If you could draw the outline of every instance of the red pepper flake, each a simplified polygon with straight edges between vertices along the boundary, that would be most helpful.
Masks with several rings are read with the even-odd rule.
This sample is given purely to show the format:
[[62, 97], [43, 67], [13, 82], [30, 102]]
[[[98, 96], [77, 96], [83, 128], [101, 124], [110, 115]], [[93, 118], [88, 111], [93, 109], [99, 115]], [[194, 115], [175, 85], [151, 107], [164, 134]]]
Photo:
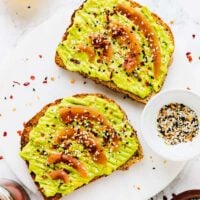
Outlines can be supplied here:
[[3, 133], [3, 137], [6, 137], [7, 136], [7, 132], [5, 130]]
[[45, 80], [44, 79], [43, 84], [47, 84], [47, 80]]
[[3, 158], [3, 156], [0, 156], [0, 160], [4, 159]]
[[30, 84], [30, 82], [26, 82], [22, 84], [25, 86], [29, 86]]
[[17, 133], [20, 137], [22, 135], [22, 131], [20, 130], [18, 130]]
[[14, 84], [20, 85], [20, 83], [16, 81], [13, 81]]
[[10, 99], [13, 99], [13, 95], [10, 95]]
[[37, 56], [40, 58], [44, 57], [40, 54]]
[[196, 35], [194, 34], [192, 34], [192, 38], [195, 39]]
[[30, 78], [31, 80], [35, 80], [35, 76], [33, 75], [31, 75]]
[[187, 58], [189, 62], [192, 62], [192, 59], [191, 52], [187, 52], [186, 55]]

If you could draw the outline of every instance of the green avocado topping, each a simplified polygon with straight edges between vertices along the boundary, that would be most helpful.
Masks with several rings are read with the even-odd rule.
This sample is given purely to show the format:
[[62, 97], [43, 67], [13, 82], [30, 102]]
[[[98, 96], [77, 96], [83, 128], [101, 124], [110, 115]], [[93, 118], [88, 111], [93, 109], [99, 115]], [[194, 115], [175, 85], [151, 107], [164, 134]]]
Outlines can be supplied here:
[[[125, 163], [137, 152], [139, 144], [135, 132], [126, 119], [120, 108], [113, 102], [99, 96], [93, 95], [87, 95], [80, 97], [73, 97], [65, 98], [58, 104], [50, 106], [45, 113], [39, 120], [36, 126], [31, 131], [29, 137], [29, 141], [23, 148], [20, 153], [20, 155], [24, 160], [28, 162], [29, 171], [35, 175], [35, 182], [37, 182], [42, 192], [46, 197], [50, 197], [56, 194], [66, 195], [85, 184], [87, 184], [96, 177], [104, 175], [108, 175]], [[55, 149], [55, 138], [59, 132], [69, 126], [63, 122], [60, 116], [60, 109], [63, 108], [75, 107], [77, 106], [82, 106], [94, 109], [103, 115], [109, 122], [114, 130], [116, 135], [119, 137], [119, 141], [117, 149], [113, 150], [109, 145], [103, 144], [106, 132], [103, 131], [100, 123], [93, 121], [91, 130], [101, 143], [107, 159], [106, 164], [100, 164], [94, 161], [90, 152], [80, 143], [75, 140], [70, 141], [70, 145], [67, 148], [61, 145], [57, 145]], [[50, 164], [48, 162], [48, 157], [54, 153], [65, 153], [79, 160], [84, 166], [87, 173], [87, 177], [83, 178], [78, 171], [69, 164], [62, 162]], [[69, 182], [65, 183], [62, 179], [52, 179], [50, 173], [56, 170], [60, 170], [61, 169], [66, 171], [69, 177]], [[75, 128], [82, 127], [87, 128], [91, 121], [89, 120], [83, 120], [84, 123], [79, 124], [79, 120], [75, 120], [69, 125]]]
[[[67, 39], [60, 43], [57, 49], [57, 52], [68, 70], [85, 74], [92, 78], [97, 78], [100, 80], [114, 83], [117, 87], [134, 94], [142, 98], [148, 97], [150, 95], [154, 92], [158, 92], [163, 84], [167, 71], [168, 66], [171, 60], [171, 56], [174, 49], [174, 45], [169, 33], [165, 29], [165, 27], [157, 23], [155, 18], [149, 10], [145, 7], [134, 7], [135, 10], [144, 16], [155, 32], [159, 41], [159, 43], [161, 54], [161, 63], [160, 74], [158, 78], [154, 77], [153, 59], [151, 50], [149, 46], [148, 40], [140, 30], [138, 26], [136, 25], [129, 19], [126, 16], [114, 11], [117, 4], [121, 3], [125, 5], [131, 6], [130, 2], [126, 0], [111, 0], [107, 1], [87, 0], [84, 4], [82, 9], [76, 12], [72, 26], [67, 31]], [[110, 21], [113, 21], [125, 25], [134, 32], [139, 43], [142, 48], [142, 52], [140, 56], [141, 62], [134, 70], [132, 73], [128, 73], [124, 70], [123, 65], [128, 50], [126, 45], [124, 46], [120, 45], [118, 41], [109, 37], [106, 26], [108, 25], [108, 16]], [[103, 62], [99, 62], [101, 50], [97, 49], [95, 52], [95, 57], [93, 61], [89, 59], [87, 54], [78, 50], [78, 46], [83, 44], [87, 46], [91, 45], [90, 37], [96, 34], [106, 36], [111, 44], [113, 51], [112, 59], [110, 63]]]

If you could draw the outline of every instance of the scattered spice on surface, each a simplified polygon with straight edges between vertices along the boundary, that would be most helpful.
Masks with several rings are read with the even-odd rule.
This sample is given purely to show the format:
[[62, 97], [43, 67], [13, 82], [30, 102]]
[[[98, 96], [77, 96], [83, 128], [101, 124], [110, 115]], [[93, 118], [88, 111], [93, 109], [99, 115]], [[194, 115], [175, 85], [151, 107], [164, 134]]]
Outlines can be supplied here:
[[41, 83], [46, 84], [47, 84], [47, 80], [45, 80]]
[[30, 85], [30, 82], [26, 82], [22, 84], [25, 86], [26, 87]]
[[15, 112], [16, 110], [16, 108], [13, 108], [12, 111]]
[[138, 190], [141, 190], [141, 187], [137, 185], [132, 186]]
[[174, 193], [172, 193], [172, 197], [175, 197], [177, 195]]
[[191, 63], [193, 59], [192, 58], [191, 52], [187, 52], [186, 55], [187, 58], [190, 63]]
[[167, 160], [164, 160], [163, 163], [166, 164], [167, 164]]
[[4, 157], [0, 155], [0, 160], [4, 159], [2, 158]]
[[48, 77], [46, 76], [43, 81], [42, 83], [45, 84], [49, 83], [48, 82]]
[[76, 82], [73, 78], [70, 82], [72, 84], [74, 84]]
[[84, 80], [83, 84], [87, 84], [86, 80], [85, 82]]
[[192, 38], [195, 39], [196, 35], [194, 34], [192, 34]]
[[55, 81], [55, 78], [53, 77], [50, 78], [51, 81]]
[[189, 87], [185, 88], [188, 90], [191, 90], [191, 88]]
[[138, 185], [136, 188], [137, 190], [141, 190], [141, 189]]
[[129, 96], [125, 95], [124, 94], [123, 99], [125, 99]]
[[22, 131], [20, 130], [18, 130], [17, 133], [20, 137], [22, 135]]
[[169, 199], [165, 196], [163, 196], [163, 200], [167, 200]]
[[173, 25], [174, 23], [173, 19], [172, 21], [171, 19], [170, 24]]
[[14, 84], [20, 85], [20, 83], [16, 81], [13, 81]]
[[10, 99], [13, 99], [13, 95], [10, 95]]
[[35, 88], [32, 89], [35, 93], [36, 89]]
[[35, 80], [35, 76], [33, 75], [31, 75], [30, 78], [31, 80]]
[[155, 170], [157, 168], [154, 167], [151, 169]]
[[39, 58], [43, 58], [43, 57], [40, 53], [38, 56]]
[[198, 134], [199, 130], [199, 122], [197, 114], [192, 109], [187, 106], [183, 104], [175, 103], [170, 103], [170, 104], [163, 106], [160, 110], [158, 114], [157, 121], [157, 127], [159, 134], [160, 137], [164, 139], [166, 144], [174, 145], [183, 142], [187, 142], [192, 141], [193, 138]]
[[28, 9], [32, 8], [30, 7], [32, 6], [27, 6]]
[[7, 136], [7, 132], [5, 130], [3, 133], [3, 137], [6, 137]]

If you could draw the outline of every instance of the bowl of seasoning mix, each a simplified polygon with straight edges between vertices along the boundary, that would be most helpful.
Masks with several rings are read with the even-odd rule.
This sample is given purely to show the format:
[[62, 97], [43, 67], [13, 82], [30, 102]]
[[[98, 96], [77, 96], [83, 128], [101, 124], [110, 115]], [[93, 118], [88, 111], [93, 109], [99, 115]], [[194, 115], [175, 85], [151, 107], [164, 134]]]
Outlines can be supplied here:
[[166, 159], [174, 161], [184, 161], [189, 160], [196, 156], [200, 154], [200, 96], [192, 91], [183, 89], [173, 89], [164, 91], [154, 96], [146, 105], [143, 111], [141, 118], [141, 131], [146, 142], [151, 148], [155, 152]]

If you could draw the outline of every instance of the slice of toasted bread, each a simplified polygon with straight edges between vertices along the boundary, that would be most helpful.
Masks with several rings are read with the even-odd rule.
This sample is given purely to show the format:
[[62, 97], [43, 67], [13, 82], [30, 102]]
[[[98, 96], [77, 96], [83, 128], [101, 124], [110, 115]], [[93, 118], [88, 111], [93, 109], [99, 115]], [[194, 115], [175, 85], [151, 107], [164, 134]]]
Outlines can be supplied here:
[[[77, 94], [79, 95], [74, 95], [72, 98], [84, 100], [86, 98], [92, 97], [98, 100], [107, 102], [107, 104], [111, 103], [116, 106], [116, 107], [123, 116], [123, 121], [119, 122], [121, 123], [125, 123], [131, 130], [131, 136], [127, 136], [130, 137], [134, 137], [136, 141], [135, 141], [137, 144], [137, 148], [134, 152], [126, 161], [116, 168], [117, 169], [124, 170], [128, 169], [131, 165], [141, 160], [143, 156], [142, 149], [142, 148], [137, 138], [136, 132], [135, 131], [132, 126], [128, 123], [126, 114], [124, 112], [114, 101], [101, 94]], [[41, 131], [46, 131], [38, 129], [38, 124], [44, 124], [44, 119], [41, 123], [41, 120], [43, 117], [47, 112], [49, 108], [56, 106], [62, 103], [63, 100], [59, 99], [54, 102], [47, 105], [31, 119], [26, 123], [21, 137], [21, 152], [26, 151], [26, 149], [28, 144], [38, 142], [38, 140], [42, 141], [42, 137], [43, 137], [47, 140], [49, 139], [45, 137], [45, 133], [43, 133], [44, 135], [40, 138], [38, 135], [36, 139], [32, 135], [37, 134]], [[33, 159], [37, 159], [38, 164], [39, 162], [39, 158], [34, 158], [34, 154], [32, 155], [28, 155], [28, 158], [25, 156], [21, 155], [26, 162], [29, 168], [29, 170], [33, 179], [35, 183], [38, 187], [42, 194], [45, 200], [56, 200], [60, 199], [62, 195], [60, 193], [56, 193], [55, 195], [47, 197], [44, 192], [44, 188], [42, 188], [39, 182], [37, 176], [39, 175], [34, 171], [36, 170], [31, 163], [31, 161], [27, 158]], [[106, 176], [106, 174], [103, 174], [99, 176], [94, 176], [89, 182], [93, 181], [103, 176]], [[85, 184], [82, 184], [82, 185], [74, 189], [78, 189], [78, 188], [83, 186]], [[34, 152], [31, 148], [31, 152], [28, 153], [32, 154]], [[41, 152], [45, 155], [43, 151], [48, 152], [46, 149]], [[78, 103], [76, 101], [75, 106], [78, 106]], [[37, 131], [33, 132], [36, 127], [37, 127]], [[134, 146], [133, 146], [129, 148], [134, 148]], [[48, 164], [48, 161], [46, 161], [46, 164]], [[45, 174], [44, 178], [44, 180], [46, 176]], [[49, 127], [46, 129], [49, 130]], [[52, 118], [54, 117], [56, 116], [52, 116]], [[121, 139], [122, 141], [123, 143], [123, 139]], [[70, 107], [72, 107], [71, 104]], [[126, 134], [126, 132], [123, 133]], [[109, 107], [108, 110], [110, 109]], [[53, 167], [52, 165], [51, 168]]]
[[[163, 21], [157, 15], [146, 10], [147, 8], [129, 0], [112, 0], [113, 4], [110, 8], [106, 7], [108, 3], [100, 5], [98, 9], [96, 1], [87, 0], [76, 10], [72, 16], [70, 25], [67, 29], [60, 44], [57, 49], [55, 59], [56, 64], [61, 67], [70, 71], [77, 72], [86, 77], [109, 88], [124, 94], [133, 99], [140, 102], [145, 103], [161, 89], [167, 74], [167, 69], [170, 65], [172, 60], [172, 56], [174, 49], [174, 37], [168, 25]], [[130, 32], [136, 35], [136, 39], [141, 36], [142, 40], [146, 41], [145, 46], [140, 42], [141, 48], [140, 55], [145, 57], [140, 59], [140, 63], [137, 64], [132, 71], [120, 70], [118, 66], [123, 65], [128, 60], [126, 55], [124, 56], [123, 61], [118, 62], [116, 55], [120, 52], [122, 48], [115, 51], [116, 47], [115, 44], [117, 40], [112, 38], [109, 31], [104, 34], [111, 43], [113, 50], [111, 61], [105, 64], [105, 60], [101, 61], [100, 65], [98, 62], [103, 56], [99, 55], [102, 49], [100, 51], [97, 44], [95, 48], [96, 53], [92, 52], [92, 41], [86, 39], [87, 36], [91, 38], [92, 36], [104, 32], [100, 29], [110, 29], [106, 26], [100, 25], [97, 26], [97, 30], [90, 28], [91, 24], [91, 18], [98, 20], [98, 24], [103, 23], [97, 16], [99, 15], [92, 12], [92, 10], [102, 10], [105, 5], [105, 12], [108, 18], [112, 18], [110, 21], [113, 21], [113, 16], [117, 16], [123, 23], [119, 25], [126, 27], [134, 26], [133, 30]], [[149, 31], [151, 29], [153, 34], [157, 34], [158, 44], [161, 56], [160, 60], [161, 64], [158, 74], [156, 76], [155, 64], [152, 58], [154, 56], [152, 52], [146, 57], [148, 47], [148, 41], [152, 39], [147, 36], [143, 30], [143, 32], [139, 30], [137, 22], [136, 21], [136, 26], [130, 16], [128, 20], [124, 19], [124, 15], [120, 14], [116, 9], [118, 3], [124, 3], [131, 7], [134, 12], [139, 12], [150, 25]], [[77, 29], [83, 28], [78, 21], [78, 20], [82, 19], [81, 23], [87, 24], [88, 32], [82, 34], [77, 32]], [[84, 45], [84, 41], [87, 47], [90, 47], [86, 53], [84, 50], [80, 53], [79, 45]], [[103, 71], [106, 68], [107, 77], [104, 77]], [[119, 74], [118, 77], [115, 73], [122, 73], [122, 79]], [[150, 17], [146, 20], [146, 11]], [[78, 36], [73, 39], [73, 34]], [[86, 67], [90, 65], [90, 70]], [[145, 58], [147, 63], [144, 64]], [[88, 8], [91, 12], [87, 12]], [[163, 31], [161, 35], [159, 31]], [[133, 47], [130, 51], [134, 51]], [[117, 76], [113, 79], [113, 75]], [[87, 15], [83, 16], [85, 12]], [[103, 2], [101, 0], [97, 2]], [[127, 73], [127, 76], [123, 74]]]

